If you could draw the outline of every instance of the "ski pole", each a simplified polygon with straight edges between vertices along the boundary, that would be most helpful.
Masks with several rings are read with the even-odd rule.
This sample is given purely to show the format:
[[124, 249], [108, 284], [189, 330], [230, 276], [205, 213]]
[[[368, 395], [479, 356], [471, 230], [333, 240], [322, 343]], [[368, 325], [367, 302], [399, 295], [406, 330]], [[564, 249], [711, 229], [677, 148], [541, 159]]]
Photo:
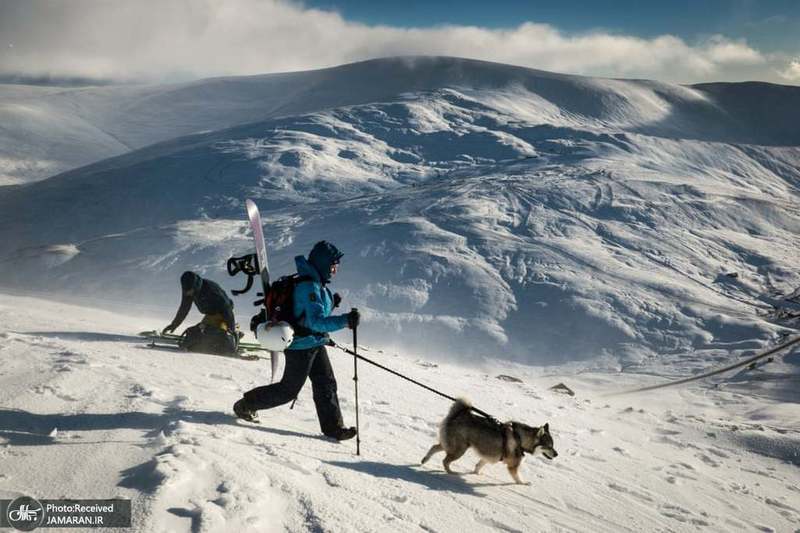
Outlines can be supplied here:
[[[357, 330], [358, 324], [355, 324], [353, 328], [354, 362], [354, 370], [355, 398], [356, 428], [357, 456], [360, 456], [360, 433], [359, 420], [358, 397], [358, 374], [357, 363], [358, 359], [357, 350], [358, 345], [357, 340]], [[352, 308], [350, 312], [358, 312], [356, 308]]]

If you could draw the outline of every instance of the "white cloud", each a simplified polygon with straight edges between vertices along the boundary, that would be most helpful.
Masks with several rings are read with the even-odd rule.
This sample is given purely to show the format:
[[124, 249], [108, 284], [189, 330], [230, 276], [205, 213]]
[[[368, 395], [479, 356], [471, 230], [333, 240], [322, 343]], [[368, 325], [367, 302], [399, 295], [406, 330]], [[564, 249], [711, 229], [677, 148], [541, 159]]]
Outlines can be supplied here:
[[0, 54], [0, 73], [128, 79], [154, 79], [277, 72], [325, 67], [368, 58], [397, 55], [449, 55], [501, 62], [560, 72], [615, 77], [644, 77], [680, 82], [733, 78], [738, 68], [764, 65], [765, 57], [745, 43], [716, 36], [695, 46], [668, 34], [650, 39], [604, 33], [568, 35], [549, 25], [526, 23], [508, 30], [461, 26], [412, 29], [365, 25], [346, 21], [337, 13], [312, 9], [284, 0], [138, 0], [134, 2], [17, 0], [12, 9], [0, 7], [0, 34], [11, 45]]
[[730, 64], [737, 64], [746, 65], [763, 63], [766, 61], [764, 56], [757, 51], [751, 48], [743, 41], [731, 41], [720, 35], [714, 35], [704, 47], [706, 55], [714, 62], [721, 65]]
[[780, 76], [786, 80], [794, 82], [800, 82], [800, 59], [792, 60], [785, 69], [780, 72]]

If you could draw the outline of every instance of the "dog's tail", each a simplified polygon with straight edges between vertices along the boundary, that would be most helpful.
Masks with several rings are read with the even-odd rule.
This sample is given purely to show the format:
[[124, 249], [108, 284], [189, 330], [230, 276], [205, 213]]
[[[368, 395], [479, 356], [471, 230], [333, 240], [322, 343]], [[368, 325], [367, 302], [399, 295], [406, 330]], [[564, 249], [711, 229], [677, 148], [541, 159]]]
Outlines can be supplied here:
[[452, 405], [448, 413], [440, 425], [439, 437], [441, 445], [445, 445], [447, 438], [447, 431], [451, 421], [462, 414], [470, 411], [472, 407], [471, 402], [464, 398], [458, 398]]
[[471, 410], [472, 406], [471, 402], [465, 398], [458, 398], [453, 404], [445, 418], [445, 422], [446, 422], [454, 418], [463, 412]]

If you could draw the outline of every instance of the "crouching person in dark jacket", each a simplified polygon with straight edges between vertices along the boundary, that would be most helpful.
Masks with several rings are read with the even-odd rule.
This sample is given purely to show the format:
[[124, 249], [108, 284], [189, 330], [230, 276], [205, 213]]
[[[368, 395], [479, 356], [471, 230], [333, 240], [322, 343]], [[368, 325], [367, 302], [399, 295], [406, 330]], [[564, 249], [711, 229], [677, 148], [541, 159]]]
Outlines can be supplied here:
[[204, 316], [200, 323], [190, 327], [184, 332], [181, 347], [189, 351], [196, 352], [219, 354], [231, 354], [237, 351], [239, 337], [236, 327], [233, 311], [233, 303], [219, 284], [206, 279], [193, 272], [188, 271], [183, 273], [180, 279], [182, 294], [181, 302], [175, 317], [170, 324], [163, 329], [163, 333], [169, 333], [178, 328], [185, 319], [194, 303], [197, 308]]
[[339, 261], [343, 255], [334, 245], [322, 240], [314, 246], [307, 259], [300, 255], [295, 258], [298, 274], [304, 279], [295, 286], [293, 295], [296, 323], [293, 342], [285, 351], [285, 367], [282, 379], [277, 383], [256, 388], [245, 393], [242, 398], [234, 404], [233, 409], [237, 417], [255, 422], [257, 411], [285, 404], [296, 398], [307, 378], [311, 379], [314, 402], [322, 433], [336, 440], [345, 440], [356, 436], [356, 428], [344, 426], [337, 393], [337, 384], [326, 348], [328, 333], [348, 327], [355, 328], [358, 324], [359, 316], [357, 311], [335, 316], [330, 315], [340, 300], [338, 294], [332, 295], [326, 285], [337, 272]]

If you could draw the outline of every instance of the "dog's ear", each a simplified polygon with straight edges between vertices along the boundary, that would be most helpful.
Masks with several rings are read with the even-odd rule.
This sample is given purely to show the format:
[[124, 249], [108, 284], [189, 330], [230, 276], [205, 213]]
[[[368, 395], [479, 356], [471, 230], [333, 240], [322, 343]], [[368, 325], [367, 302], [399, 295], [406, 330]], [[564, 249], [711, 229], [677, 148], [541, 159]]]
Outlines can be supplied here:
[[543, 426], [546, 433], [549, 433], [549, 423], [545, 423], [545, 425]]
[[538, 429], [536, 434], [537, 438], [541, 438], [545, 433], [547, 431], [547, 427], [546, 425], [539, 428]]

